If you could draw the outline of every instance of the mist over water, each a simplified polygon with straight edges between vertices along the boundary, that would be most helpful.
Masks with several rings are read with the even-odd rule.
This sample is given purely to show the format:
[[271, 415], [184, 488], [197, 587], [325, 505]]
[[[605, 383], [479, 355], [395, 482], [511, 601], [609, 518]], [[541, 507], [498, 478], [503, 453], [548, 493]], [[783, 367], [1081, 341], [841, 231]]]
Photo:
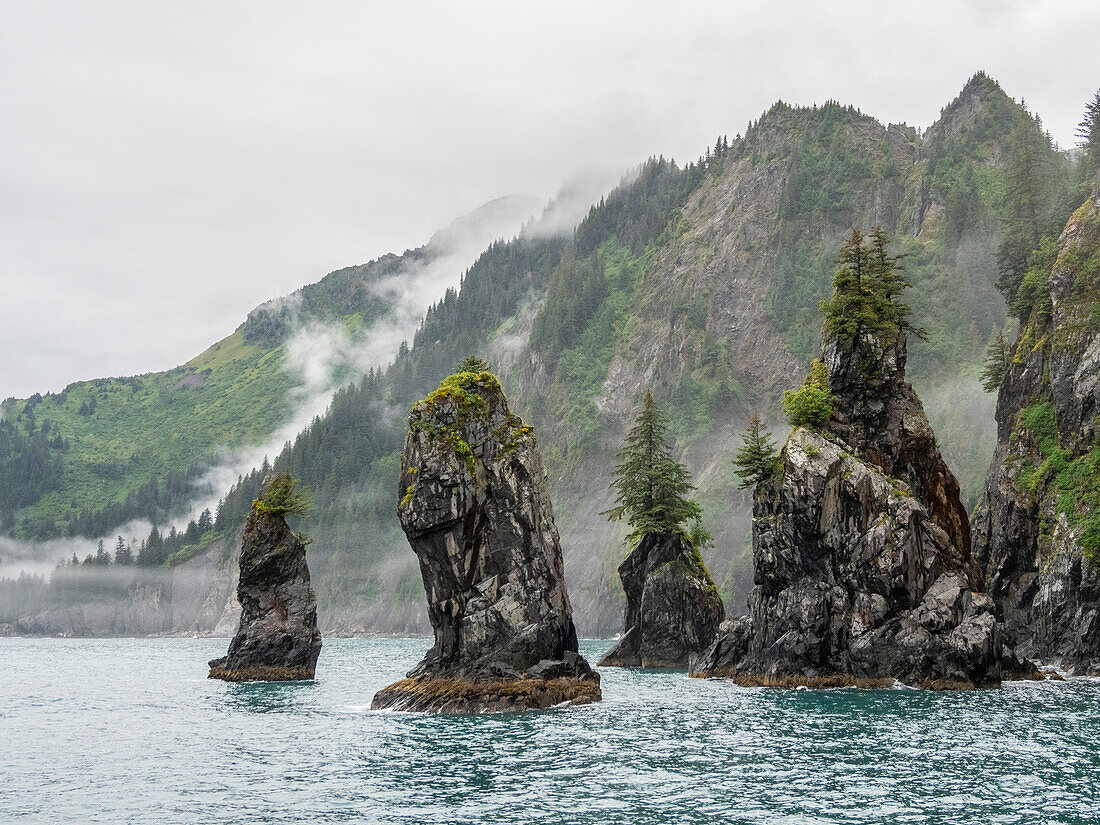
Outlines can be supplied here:
[[[602, 669], [604, 701], [595, 705], [519, 715], [432, 716], [368, 711], [373, 692], [402, 676], [424, 653], [428, 640], [325, 640], [315, 682], [230, 684], [206, 679], [206, 661], [225, 652], [221, 639], [72, 640], [2, 639], [0, 645], [7, 677], [0, 681], [0, 714], [8, 747], [0, 752], [0, 821], [16, 823], [271, 823], [352, 821], [370, 823], [691, 823], [983, 823], [1095, 823], [1100, 817], [1100, 682], [1010, 683], [1002, 689], [959, 693], [889, 690], [794, 691], [738, 688], [723, 682], [688, 679], [684, 673]], [[611, 642], [583, 642], [581, 651], [593, 662]]]

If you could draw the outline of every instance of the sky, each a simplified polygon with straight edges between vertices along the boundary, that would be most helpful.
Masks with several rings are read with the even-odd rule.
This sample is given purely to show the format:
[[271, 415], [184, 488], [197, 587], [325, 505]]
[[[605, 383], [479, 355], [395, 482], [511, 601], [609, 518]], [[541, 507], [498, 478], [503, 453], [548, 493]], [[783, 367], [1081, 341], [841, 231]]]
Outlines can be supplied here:
[[690, 161], [723, 132], [733, 137], [777, 99], [805, 105], [836, 99], [886, 121], [928, 127], [976, 70], [983, 69], [1040, 115], [1060, 145], [1071, 146], [1085, 103], [1100, 86], [1100, 5], [1092, 1], [883, 3], [879, 2], [434, 2], [11, 2], [0, 2], [0, 398], [60, 390], [72, 380], [164, 370], [189, 359], [236, 328], [250, 308], [340, 268], [421, 244], [436, 230], [491, 199], [511, 193], [549, 199], [566, 181], [605, 177], [656, 154]]

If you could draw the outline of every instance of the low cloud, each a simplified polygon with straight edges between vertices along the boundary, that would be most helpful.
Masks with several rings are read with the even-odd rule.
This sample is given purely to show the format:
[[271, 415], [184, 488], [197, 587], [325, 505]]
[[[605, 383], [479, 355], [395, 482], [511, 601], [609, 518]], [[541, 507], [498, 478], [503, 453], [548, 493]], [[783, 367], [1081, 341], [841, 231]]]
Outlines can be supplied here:
[[570, 235], [577, 225], [600, 199], [618, 186], [627, 186], [636, 179], [640, 171], [640, 166], [628, 171], [605, 169], [592, 169], [574, 176], [545, 207], [540, 216], [524, 227], [521, 234], [525, 237], [537, 238]]
[[[299, 381], [289, 396], [293, 412], [287, 421], [262, 442], [239, 448], [223, 448], [217, 461], [194, 481], [194, 499], [185, 512], [157, 527], [165, 534], [173, 527], [182, 530], [205, 509], [215, 510], [219, 501], [239, 478], [274, 457], [315, 419], [325, 414], [335, 392], [351, 377], [359, 377], [371, 368], [384, 369], [393, 361], [403, 340], [411, 342], [429, 306], [442, 298], [448, 289], [458, 289], [463, 276], [492, 241], [512, 238], [521, 233], [533, 238], [569, 234], [594, 203], [625, 177], [596, 173], [578, 177], [545, 206], [535, 199], [518, 196], [502, 197], [460, 218], [433, 235], [426, 246], [427, 256], [372, 284], [371, 289], [388, 303], [387, 314], [364, 331], [349, 331], [342, 325], [326, 325], [315, 322], [298, 325], [298, 311], [303, 303], [301, 291], [266, 302], [257, 308], [278, 311], [288, 307], [293, 331], [285, 346], [284, 367]], [[0, 539], [0, 576], [14, 577], [21, 572], [50, 573], [58, 560], [95, 554], [97, 539], [76, 538], [42, 542], [21, 542], [10, 539]], [[102, 539], [112, 552], [118, 534], [133, 543], [135, 553], [153, 526], [149, 521], [135, 521], [111, 530]], [[502, 354], [519, 352], [527, 336], [517, 334], [494, 341], [494, 348]]]

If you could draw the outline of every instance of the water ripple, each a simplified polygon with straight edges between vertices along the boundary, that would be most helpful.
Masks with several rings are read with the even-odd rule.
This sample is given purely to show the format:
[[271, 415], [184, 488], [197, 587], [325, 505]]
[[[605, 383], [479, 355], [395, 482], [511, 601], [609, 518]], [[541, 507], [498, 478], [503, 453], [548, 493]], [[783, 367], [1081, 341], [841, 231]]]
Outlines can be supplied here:
[[[230, 685], [204, 679], [205, 662], [224, 651], [224, 640], [42, 640], [0, 639], [5, 676], [0, 684], [0, 822], [277, 823], [287, 822], [470, 823], [834, 823], [1100, 823], [1100, 682], [1014, 683], [996, 691], [946, 695], [907, 690], [772, 691], [689, 679], [681, 672], [603, 671], [604, 703], [529, 714], [446, 717], [369, 711], [370, 697], [419, 659], [426, 644], [417, 640], [326, 640], [316, 683]], [[585, 643], [585, 654], [596, 659], [607, 643]]]

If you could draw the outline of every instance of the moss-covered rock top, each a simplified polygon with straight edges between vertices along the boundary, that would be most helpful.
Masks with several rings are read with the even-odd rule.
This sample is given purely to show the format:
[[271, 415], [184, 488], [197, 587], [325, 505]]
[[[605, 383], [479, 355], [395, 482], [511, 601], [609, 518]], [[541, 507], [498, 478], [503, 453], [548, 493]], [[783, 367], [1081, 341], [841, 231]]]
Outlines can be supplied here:
[[[413, 405], [410, 414], [410, 437], [422, 438], [436, 449], [442, 447], [450, 450], [463, 460], [469, 472], [475, 475], [477, 462], [498, 462], [515, 453], [522, 444], [534, 445], [533, 429], [509, 411], [505, 395], [496, 376], [489, 371], [471, 372], [462, 371], [445, 378], [436, 390]], [[411, 497], [408, 487], [416, 483], [412, 478], [405, 486], [403, 502]]]
[[412, 408], [412, 414], [428, 412], [438, 407], [448, 400], [455, 402], [463, 415], [480, 414], [488, 411], [488, 400], [492, 397], [503, 397], [503, 392], [496, 376], [488, 371], [472, 372], [460, 371], [442, 380], [438, 388], [422, 400], [415, 403]]

